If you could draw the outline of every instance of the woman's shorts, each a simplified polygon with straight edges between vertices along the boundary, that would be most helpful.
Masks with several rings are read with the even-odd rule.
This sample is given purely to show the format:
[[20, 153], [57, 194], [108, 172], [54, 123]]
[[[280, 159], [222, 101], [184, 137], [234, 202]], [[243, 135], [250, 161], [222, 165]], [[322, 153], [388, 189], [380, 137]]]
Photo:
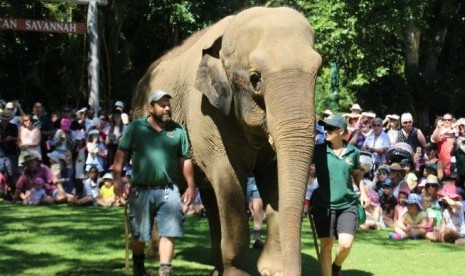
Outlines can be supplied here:
[[171, 184], [166, 186], [146, 188], [138, 187], [132, 187], [131, 193], [129, 199], [129, 218], [132, 234], [134, 238], [141, 242], [149, 241], [151, 238], [151, 233], [156, 218], [159, 235], [161, 237], [183, 237], [183, 231], [182, 224], [185, 218], [182, 208], [181, 198], [179, 190], [176, 185]]
[[354, 235], [358, 227], [358, 219], [357, 210], [355, 204], [346, 209], [340, 210], [333, 210], [318, 206], [313, 206], [312, 210], [312, 214], [315, 222], [315, 227], [319, 238], [338, 238], [338, 235], [342, 233]]

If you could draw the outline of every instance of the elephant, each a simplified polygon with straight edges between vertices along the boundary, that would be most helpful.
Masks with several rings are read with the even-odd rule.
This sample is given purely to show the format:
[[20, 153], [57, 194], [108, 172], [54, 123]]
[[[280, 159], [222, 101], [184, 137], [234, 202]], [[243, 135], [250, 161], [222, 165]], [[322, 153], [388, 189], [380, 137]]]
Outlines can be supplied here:
[[258, 271], [263, 275], [301, 275], [301, 220], [309, 168], [313, 152], [315, 136], [314, 88], [317, 75], [321, 66], [321, 57], [314, 49], [314, 32], [306, 18], [295, 10], [284, 7], [274, 8], [254, 7], [225, 18], [195, 34], [151, 64], [136, 86], [132, 100], [133, 118], [147, 116], [147, 102], [151, 91], [160, 90], [168, 92], [172, 97], [172, 118], [186, 129], [190, 140], [195, 172], [195, 182], [200, 188], [207, 211], [211, 237], [211, 255], [216, 274], [233, 275], [247, 275], [245, 264], [249, 243], [248, 223], [245, 208], [245, 191], [247, 175], [253, 170], [266, 208], [268, 229], [265, 245], [258, 262]]

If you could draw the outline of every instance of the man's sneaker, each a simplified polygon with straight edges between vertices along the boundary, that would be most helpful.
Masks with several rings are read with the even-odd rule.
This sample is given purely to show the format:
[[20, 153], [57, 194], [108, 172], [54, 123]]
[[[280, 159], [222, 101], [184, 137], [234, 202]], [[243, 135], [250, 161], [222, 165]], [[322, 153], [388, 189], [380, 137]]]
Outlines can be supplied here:
[[164, 266], [162, 265], [159, 270], [159, 275], [162, 276], [171, 276], [173, 270], [172, 266]]
[[257, 239], [252, 246], [252, 248], [257, 249], [263, 249], [264, 245], [263, 241], [259, 239]]

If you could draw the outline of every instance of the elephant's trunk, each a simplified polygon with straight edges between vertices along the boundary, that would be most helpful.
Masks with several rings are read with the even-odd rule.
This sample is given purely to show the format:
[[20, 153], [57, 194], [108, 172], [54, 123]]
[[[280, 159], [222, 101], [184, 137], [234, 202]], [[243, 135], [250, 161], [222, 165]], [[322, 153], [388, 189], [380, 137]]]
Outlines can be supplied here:
[[[283, 256], [283, 275], [301, 275], [301, 225], [304, 199], [314, 145], [315, 130], [314, 132], [315, 116], [313, 94], [316, 74], [305, 72], [287, 72], [291, 75], [275, 77], [280, 85], [272, 88], [272, 92], [267, 90], [265, 98], [267, 109], [267, 119], [269, 132], [273, 140], [277, 155], [278, 165], [279, 197], [279, 231]], [[286, 77], [288, 81], [281, 79]], [[300, 80], [293, 83], [292, 80]]]

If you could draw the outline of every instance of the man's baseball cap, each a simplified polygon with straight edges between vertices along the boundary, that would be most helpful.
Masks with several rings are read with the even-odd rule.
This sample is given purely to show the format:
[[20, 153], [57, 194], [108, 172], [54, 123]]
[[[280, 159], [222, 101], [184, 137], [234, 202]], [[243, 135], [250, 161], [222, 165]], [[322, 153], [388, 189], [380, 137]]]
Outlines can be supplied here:
[[171, 99], [173, 97], [166, 92], [159, 90], [156, 91], [152, 92], [150, 96], [149, 97], [148, 102], [150, 103], [159, 101], [162, 98], [166, 96]]
[[345, 131], [347, 131], [347, 122], [345, 118], [340, 115], [334, 115], [334, 116], [324, 120], [319, 120], [318, 123], [320, 125], [327, 126], [331, 126], [342, 129]]

